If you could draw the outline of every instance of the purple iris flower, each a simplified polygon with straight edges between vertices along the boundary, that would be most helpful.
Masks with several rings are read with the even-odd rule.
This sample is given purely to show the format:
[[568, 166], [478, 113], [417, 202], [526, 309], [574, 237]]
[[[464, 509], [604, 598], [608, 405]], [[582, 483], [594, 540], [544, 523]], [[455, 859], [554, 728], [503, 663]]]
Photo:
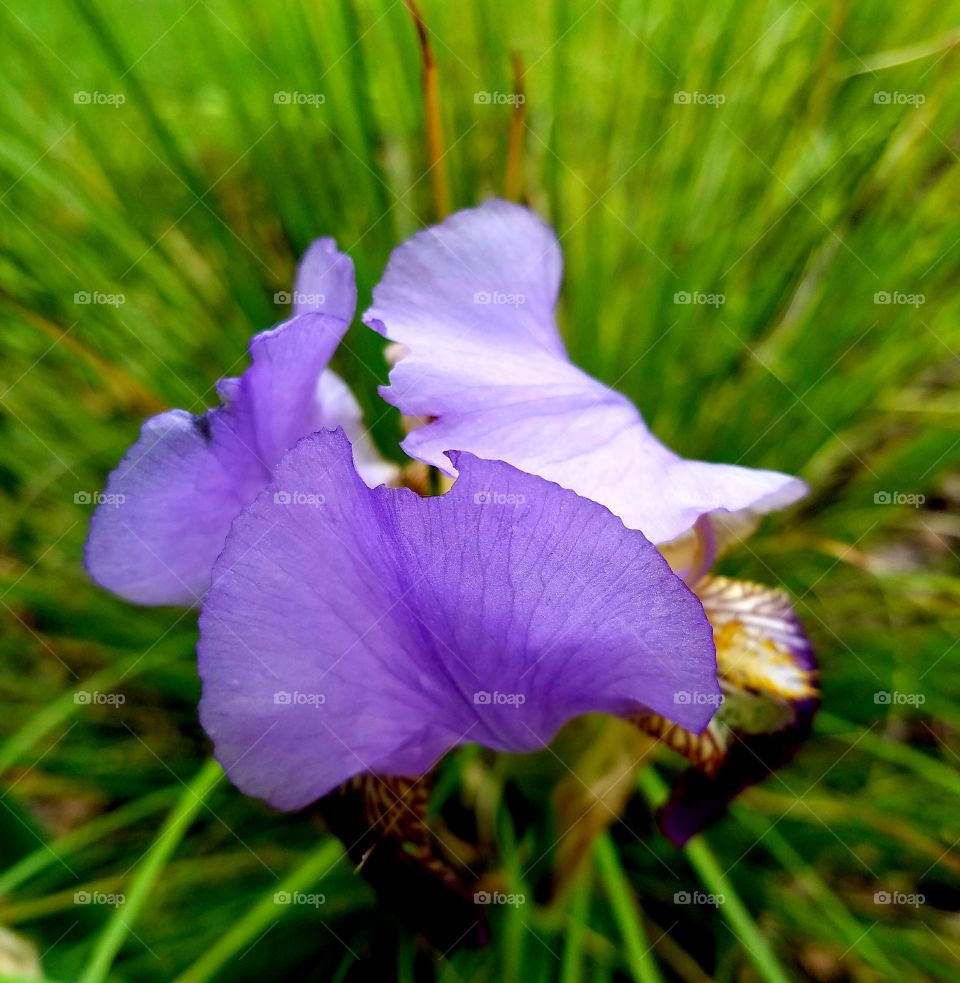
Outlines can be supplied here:
[[527, 752], [542, 749], [566, 721], [592, 711], [628, 716], [655, 712], [697, 733], [708, 723], [718, 698], [714, 644], [701, 604], [642, 533], [628, 529], [607, 508], [507, 464], [452, 451], [459, 478], [445, 495], [423, 498], [407, 488], [369, 488], [356, 472], [349, 443], [341, 432], [320, 432], [302, 440], [281, 460], [271, 485], [236, 519], [216, 566], [200, 619], [199, 666], [204, 685], [200, 713], [218, 758], [239, 788], [285, 810], [305, 806], [356, 775], [423, 776], [447, 750], [470, 741], [498, 751]]
[[466, 741], [509, 753], [539, 750], [570, 719], [594, 711], [626, 717], [688, 756], [708, 784], [679, 786], [663, 825], [678, 842], [720, 814], [730, 797], [757, 774], [744, 766], [743, 746], [773, 734], [769, 763], [808, 726], [816, 694], [812, 650], [784, 594], [706, 576], [714, 557], [764, 513], [791, 503], [806, 491], [802, 481], [779, 473], [681, 459], [655, 439], [632, 404], [570, 363], [553, 322], [562, 265], [553, 232], [525, 208], [494, 201], [419, 234], [395, 252], [364, 320], [403, 347], [384, 397], [423, 424], [403, 441], [410, 455], [456, 479], [450, 492], [425, 499], [407, 488], [372, 487], [395, 474], [374, 453], [363, 432], [356, 402], [326, 364], [352, 318], [356, 299], [352, 263], [327, 239], [314, 244], [300, 268], [293, 318], [251, 341], [251, 368], [217, 386], [225, 405], [198, 418], [177, 409], [152, 419], [107, 485], [117, 509], [97, 509], [86, 558], [95, 580], [140, 603], [193, 603], [205, 593], [198, 650], [203, 687], [201, 719], [227, 772], [241, 789], [286, 810], [302, 807], [358, 776], [385, 776], [411, 790], [446, 752]]
[[[720, 816], [733, 795], [791, 757], [808, 732], [818, 701], [814, 651], [787, 597], [781, 591], [706, 575], [718, 554], [750, 533], [762, 514], [789, 505], [806, 493], [804, 482], [785, 474], [681, 459], [650, 434], [634, 404], [571, 364], [554, 322], [563, 262], [554, 232], [528, 209], [502, 201], [489, 201], [419, 233], [395, 250], [363, 321], [396, 343], [397, 360], [382, 396], [421, 424], [402, 443], [408, 454], [453, 476], [457, 471], [442, 449], [454, 446], [546, 478], [608, 507], [627, 527], [644, 531], [698, 595], [714, 628], [723, 700], [702, 733], [693, 733], [673, 716], [647, 713], [636, 716], [636, 724], [687, 756], [693, 764], [660, 816], [664, 831], [678, 844]], [[678, 691], [677, 699], [697, 699]]]
[[378, 458], [363, 429], [359, 407], [343, 381], [326, 366], [353, 318], [356, 302], [353, 262], [328, 239], [319, 239], [306, 252], [296, 277], [292, 318], [252, 338], [249, 348], [252, 363], [240, 378], [222, 378], [216, 389], [224, 404], [199, 416], [175, 408], [147, 420], [139, 437], [107, 480], [107, 503], [99, 506], [92, 520], [86, 552], [86, 567], [95, 581], [125, 599], [145, 605], [192, 605], [200, 601], [210, 582], [210, 573], [234, 518], [270, 480], [273, 466], [298, 439], [323, 427], [342, 426], [353, 437], [357, 467], [371, 485], [392, 478], [395, 469]]

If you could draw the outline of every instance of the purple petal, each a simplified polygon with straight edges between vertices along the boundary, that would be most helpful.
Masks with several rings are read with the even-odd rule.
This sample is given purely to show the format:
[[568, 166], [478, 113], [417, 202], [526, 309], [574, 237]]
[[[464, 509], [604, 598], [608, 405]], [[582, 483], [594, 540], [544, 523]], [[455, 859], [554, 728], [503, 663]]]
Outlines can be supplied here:
[[219, 409], [198, 418], [182, 410], [172, 410], [153, 417], [144, 424], [141, 435], [109, 477], [103, 498], [92, 517], [85, 555], [86, 568], [97, 583], [131, 602], [150, 605], [164, 604], [190, 606], [198, 602], [207, 587], [212, 566], [235, 514], [257, 493], [267, 479], [267, 472], [233, 433], [229, 418]]
[[257, 452], [270, 469], [302, 436], [331, 424], [326, 417], [326, 407], [320, 399], [321, 376], [348, 326], [342, 319], [315, 314], [301, 314], [273, 329], [259, 334], [250, 341], [251, 365], [241, 379], [238, 395], [230, 407], [239, 424], [241, 419], [252, 435]]
[[[447, 495], [423, 499], [407, 489], [369, 488], [356, 475], [349, 444], [342, 433], [318, 433], [304, 440], [280, 463], [273, 486], [236, 520], [218, 563], [201, 618], [200, 671], [205, 685], [200, 714], [221, 761], [238, 787], [285, 809], [301, 807], [362, 771], [386, 775], [422, 775], [450, 748], [469, 741], [513, 753], [538, 750], [571, 718], [592, 710], [627, 715], [649, 707], [696, 731], [707, 724], [717, 692], [712, 636], [700, 604], [641, 533], [627, 529], [604, 508], [508, 465], [454, 454], [461, 476]], [[677, 690], [702, 694], [704, 698], [678, 704]]]
[[394, 252], [363, 321], [404, 347], [407, 353], [390, 373], [390, 386], [381, 391], [386, 399], [407, 415], [436, 419], [410, 434], [402, 445], [411, 456], [454, 474], [443, 453], [449, 447], [459, 447], [485, 458], [504, 460], [525, 471], [545, 477], [607, 506], [631, 528], [642, 530], [653, 542], [664, 543], [689, 530], [700, 516], [721, 510], [766, 512], [786, 506], [806, 493], [800, 480], [774, 472], [684, 460], [665, 447], [650, 433], [632, 402], [576, 368], [567, 357], [553, 318], [561, 277], [561, 254], [554, 232], [530, 211], [503, 201], [492, 201], [456, 214], [437, 226], [420, 232]]
[[335, 240], [331, 238], [321, 238], [314, 241], [301, 259], [295, 279], [292, 308], [295, 314], [320, 313], [336, 316], [348, 322], [352, 321], [356, 309], [357, 295], [353, 263], [348, 256], [337, 250]]
[[346, 328], [355, 298], [351, 260], [335, 251], [332, 240], [318, 240], [308, 253], [298, 278], [326, 291], [327, 301], [347, 318], [321, 313], [303, 313], [251, 339], [251, 364], [241, 377], [221, 379], [216, 390], [225, 404], [198, 418], [178, 409], [147, 420], [138, 440], [108, 479], [105, 499], [93, 516], [86, 554], [86, 567], [95, 581], [124, 598], [142, 604], [196, 604], [208, 587], [211, 570], [235, 515], [270, 481], [272, 468], [302, 436], [323, 428], [341, 425], [357, 438], [357, 462], [365, 478], [375, 484], [388, 479], [395, 470], [379, 458], [363, 430], [359, 408], [343, 382], [326, 367]]

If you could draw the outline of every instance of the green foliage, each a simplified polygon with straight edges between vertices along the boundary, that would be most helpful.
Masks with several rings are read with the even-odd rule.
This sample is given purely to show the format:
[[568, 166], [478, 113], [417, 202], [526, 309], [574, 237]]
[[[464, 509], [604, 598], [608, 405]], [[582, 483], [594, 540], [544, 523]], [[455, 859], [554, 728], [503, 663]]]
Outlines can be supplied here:
[[[956, 4], [748, 0], [423, 4], [438, 66], [448, 174], [455, 208], [504, 192], [512, 107], [476, 93], [512, 93], [511, 53], [524, 65], [523, 197], [561, 233], [567, 267], [559, 317], [573, 357], [636, 400], [658, 434], [683, 454], [800, 473], [813, 489], [802, 507], [770, 520], [725, 569], [792, 590], [821, 656], [825, 713], [798, 761], [741, 799], [729, 817], [681, 855], [655, 834], [639, 794], [566, 898], [549, 908], [533, 901], [558, 835], [544, 820], [518, 829], [503, 789], [524, 783], [469, 749], [447, 764], [448, 794], [483, 768], [510, 887], [530, 902], [495, 914], [492, 948], [441, 957], [401, 934], [328, 837], [305, 815], [279, 816], [219, 781], [196, 718], [195, 613], [131, 608], [93, 587], [80, 564], [90, 498], [154, 409], [211, 405], [214, 380], [243, 366], [247, 337], [284, 316], [272, 295], [288, 289], [296, 257], [314, 236], [332, 233], [357, 262], [362, 309], [393, 244], [433, 218], [417, 40], [405, 5], [387, 0], [36, 3], [10, 0], [0, 6], [4, 44], [0, 122], [0, 313], [4, 342], [0, 388], [0, 643], [5, 793], [0, 798], [0, 921], [36, 946], [49, 980], [361, 979], [361, 959], [374, 959], [381, 978], [498, 979], [957, 979], [959, 955], [956, 837], [960, 712], [958, 459], [960, 455], [960, 263]], [[375, 395], [386, 374], [379, 338], [355, 324], [336, 364], [358, 393], [380, 448], [399, 459], [397, 418]], [[323, 909], [272, 903], [277, 890], [323, 892]], [[676, 891], [727, 894], [728, 906], [675, 905]], [[126, 895], [127, 905], [76, 904], [75, 891]], [[876, 891], [925, 896], [924, 904], [877, 904]], [[277, 103], [281, 91], [323, 95], [317, 106]], [[123, 695], [123, 705], [76, 702], [89, 692]], [[722, 306], [676, 302], [692, 293], [724, 295]], [[922, 506], [886, 504], [879, 494], [925, 497]], [[79, 303], [81, 294], [122, 295], [122, 303]], [[642, 790], [654, 802], [663, 790], [649, 771]]]

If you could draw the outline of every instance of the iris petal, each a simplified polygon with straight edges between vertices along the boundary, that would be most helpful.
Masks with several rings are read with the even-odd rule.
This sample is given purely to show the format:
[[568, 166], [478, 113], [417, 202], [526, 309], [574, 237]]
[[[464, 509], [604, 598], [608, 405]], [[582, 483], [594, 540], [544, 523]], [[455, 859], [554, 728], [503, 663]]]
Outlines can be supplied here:
[[108, 479], [104, 499], [92, 517], [84, 562], [94, 581], [131, 602], [150, 605], [166, 604], [190, 606], [198, 602], [209, 582], [210, 571], [235, 514], [255, 495], [267, 473], [219, 409], [198, 418], [181, 410], [173, 410], [147, 420], [138, 439]]
[[[594, 710], [627, 716], [649, 708], [697, 731], [708, 722], [717, 693], [712, 635], [700, 604], [643, 534], [627, 529], [603, 507], [503, 463], [452, 454], [461, 476], [448, 494], [423, 499], [407, 489], [368, 488], [357, 476], [345, 436], [324, 431], [302, 440], [277, 469], [275, 481], [234, 523], [201, 615], [200, 670], [204, 683], [201, 717], [223, 765], [239, 788], [284, 809], [300, 808], [362, 771], [388, 775], [422, 775], [448, 750], [465, 741], [512, 753], [539, 750], [568, 719]], [[677, 690], [701, 695], [688, 703], [677, 703]]]
[[555, 233], [529, 210], [503, 201], [492, 201], [456, 214], [437, 226], [421, 232], [395, 250], [363, 321], [406, 349], [382, 395], [409, 416], [435, 418], [408, 436], [402, 446], [411, 456], [454, 474], [443, 452], [456, 446], [485, 458], [503, 460], [605, 505], [629, 527], [643, 531], [655, 543], [665, 543], [688, 531], [702, 514], [747, 510], [762, 513], [787, 506], [805, 493], [804, 483], [785, 474], [682, 459], [652, 436], [633, 404], [570, 363], [552, 317], [560, 286], [562, 259]]
[[349, 322], [356, 296], [351, 260], [332, 248], [332, 240], [323, 240], [309, 251], [297, 280], [341, 316], [320, 312], [318, 306], [254, 337], [249, 345], [252, 363], [241, 377], [222, 379], [216, 390], [225, 404], [198, 417], [177, 409], [147, 420], [137, 441], [109, 477], [104, 500], [93, 516], [86, 552], [86, 568], [98, 583], [124, 598], [142, 604], [192, 605], [198, 602], [209, 585], [210, 573], [234, 517], [268, 483], [274, 464], [301, 437], [325, 426], [343, 425], [358, 440], [358, 463], [372, 484], [388, 479], [394, 470], [379, 459], [363, 433], [359, 407], [341, 380], [326, 367]]
[[338, 317], [350, 323], [356, 310], [357, 295], [353, 263], [347, 255], [337, 250], [335, 239], [327, 237], [317, 239], [310, 245], [299, 263], [295, 279], [292, 306], [294, 314], [313, 313], [323, 313]]

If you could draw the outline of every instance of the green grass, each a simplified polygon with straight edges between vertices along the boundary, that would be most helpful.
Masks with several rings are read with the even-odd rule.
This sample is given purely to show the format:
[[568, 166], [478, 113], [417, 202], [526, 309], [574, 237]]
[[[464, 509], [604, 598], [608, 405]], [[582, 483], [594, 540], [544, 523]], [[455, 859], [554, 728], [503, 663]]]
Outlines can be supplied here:
[[[823, 670], [824, 712], [797, 762], [743, 797], [725, 820], [681, 854], [653, 831], [648, 808], [680, 765], [665, 751], [561, 901], [541, 904], [556, 853], [549, 788], [565, 771], [550, 754], [508, 762], [468, 749], [447, 764], [442, 785], [449, 800], [485, 789], [482, 832], [500, 844], [503, 880], [529, 903], [493, 914], [493, 946], [443, 957], [402, 933], [310, 815], [277, 815], [218, 780], [196, 719], [195, 614], [134, 609], [93, 588], [80, 565], [89, 508], [74, 497], [98, 490], [150, 411], [211, 405], [214, 380], [241, 367], [248, 336], [283, 316], [272, 295], [288, 288], [296, 257], [316, 234], [334, 234], [357, 262], [362, 308], [393, 244], [434, 217], [417, 39], [404, 4], [380, 0], [128, 3], [82, 0], [53, 5], [7, 0], [0, 7], [4, 45], [0, 115], [0, 307], [4, 344], [0, 383], [0, 637], [4, 791], [0, 799], [0, 922], [36, 949], [48, 980], [359, 980], [372, 963], [384, 980], [956, 979], [960, 965], [960, 863], [955, 852], [960, 752], [960, 476], [960, 227], [958, 5], [760, 0], [422, 3], [438, 65], [447, 176], [455, 208], [505, 190], [511, 108], [476, 103], [475, 92], [512, 92], [511, 53], [524, 66], [523, 197], [561, 232], [566, 264], [560, 321], [574, 359], [636, 400], [658, 435], [684, 454], [800, 473], [813, 494], [724, 561], [724, 571], [788, 587], [816, 642]], [[398, 420], [375, 393], [385, 374], [380, 339], [355, 324], [336, 363], [358, 393], [381, 449], [397, 457]], [[324, 893], [323, 909], [272, 903], [280, 889]], [[719, 907], [674, 904], [677, 891], [725, 894]], [[722, 307], [675, 304], [677, 292], [723, 293]], [[75, 903], [76, 891], [125, 894], [125, 906]], [[277, 105], [279, 91], [324, 94], [322, 106]], [[875, 504], [878, 491], [926, 496], [922, 507]], [[78, 91], [125, 95], [121, 106], [76, 104]], [[875, 904], [876, 891], [924, 895], [919, 906]], [[75, 703], [74, 692], [122, 693], [122, 705]], [[124, 295], [122, 306], [76, 304], [81, 291]], [[676, 92], [723, 94], [723, 105], [676, 103]], [[923, 295], [919, 305], [874, 303], [877, 292]], [[922, 695], [922, 705], [875, 702], [878, 691]], [[877, 92], [923, 95], [922, 105], [874, 101]]]

